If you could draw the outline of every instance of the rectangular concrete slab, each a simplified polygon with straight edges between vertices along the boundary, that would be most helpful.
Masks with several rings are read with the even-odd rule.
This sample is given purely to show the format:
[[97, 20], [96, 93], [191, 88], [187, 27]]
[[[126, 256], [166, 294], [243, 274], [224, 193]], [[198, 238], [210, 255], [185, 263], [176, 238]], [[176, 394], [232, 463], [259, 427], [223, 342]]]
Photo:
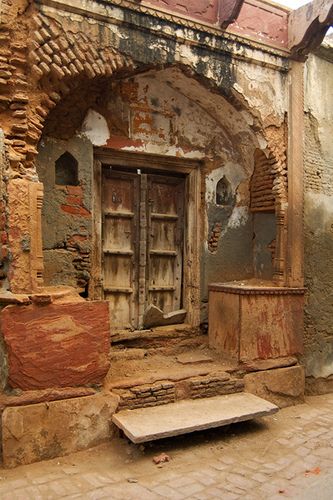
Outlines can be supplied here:
[[119, 427], [132, 442], [137, 443], [145, 442], [159, 439], [222, 426], [272, 414], [278, 411], [277, 406], [263, 399], [248, 393], [239, 393], [195, 400], [185, 400], [174, 403], [153, 407], [122, 411], [113, 415], [112, 419], [115, 425]]

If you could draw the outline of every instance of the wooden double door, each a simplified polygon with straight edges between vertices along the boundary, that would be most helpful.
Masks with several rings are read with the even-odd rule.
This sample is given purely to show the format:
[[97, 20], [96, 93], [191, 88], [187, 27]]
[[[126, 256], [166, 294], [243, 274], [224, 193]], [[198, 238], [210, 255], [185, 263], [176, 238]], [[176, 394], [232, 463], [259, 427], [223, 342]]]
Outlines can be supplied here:
[[182, 308], [183, 285], [184, 217], [185, 182], [184, 177], [136, 171], [132, 172], [104, 166], [102, 172], [102, 265], [104, 298], [110, 301], [111, 326], [119, 328], [132, 328], [139, 329], [144, 327], [144, 314], [150, 304], [155, 305], [166, 313]]

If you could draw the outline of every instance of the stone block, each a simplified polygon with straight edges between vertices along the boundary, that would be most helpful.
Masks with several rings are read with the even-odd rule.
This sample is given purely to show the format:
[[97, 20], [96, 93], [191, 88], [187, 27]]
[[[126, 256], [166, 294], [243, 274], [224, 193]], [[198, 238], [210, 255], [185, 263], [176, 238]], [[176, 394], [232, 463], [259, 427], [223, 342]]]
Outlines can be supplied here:
[[3, 462], [5, 467], [12, 467], [61, 456], [94, 446], [110, 438], [112, 432], [111, 419], [118, 406], [119, 398], [115, 395], [101, 393], [96, 395], [43, 403], [18, 407], [9, 407], [5, 409], [2, 416], [3, 450]]
[[244, 379], [245, 387], [245, 391], [254, 394], [267, 400], [275, 404], [281, 408], [304, 402], [305, 380], [304, 368], [301, 366], [291, 366], [293, 367], [275, 369], [266, 371], [262, 371], [245, 375]]
[[88, 384], [98, 384], [102, 382], [109, 368], [110, 333], [109, 326], [109, 312], [107, 302], [97, 301], [85, 302], [50, 304], [39, 306], [34, 304], [25, 306], [7, 306], [1, 313], [1, 328], [7, 349], [8, 361], [8, 381], [12, 387], [24, 390], [60, 387], [80, 386]]
[[302, 340], [303, 330], [304, 289], [261, 285], [256, 286], [249, 283], [218, 283], [209, 285], [209, 345], [229, 357], [245, 363], [255, 360], [267, 360], [301, 354], [303, 350], [303, 344]]

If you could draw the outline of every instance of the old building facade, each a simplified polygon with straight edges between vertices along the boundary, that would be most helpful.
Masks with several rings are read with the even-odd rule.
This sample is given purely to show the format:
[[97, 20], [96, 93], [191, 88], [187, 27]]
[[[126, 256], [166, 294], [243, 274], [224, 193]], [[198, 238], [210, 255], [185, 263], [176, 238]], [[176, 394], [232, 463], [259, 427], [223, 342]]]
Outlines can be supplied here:
[[[55, 401], [69, 408], [75, 404], [78, 417], [83, 411], [112, 413], [124, 396], [105, 383], [110, 364], [110, 339], [140, 339], [140, 332], [163, 332], [163, 325], [175, 325], [180, 337], [201, 338], [202, 325], [208, 325], [210, 347], [239, 367], [253, 365], [243, 388], [272, 399], [282, 390], [284, 405], [303, 400], [306, 374], [310, 391], [328, 390], [333, 370], [332, 337], [332, 147], [330, 140], [332, 109], [328, 91], [332, 76], [332, 50], [329, 40], [318, 50], [332, 16], [331, 2], [314, 1], [311, 13], [304, 8], [293, 12], [264, 0], [230, 1], [197, 1], [186, 7], [182, 2], [91, 0], [79, 3], [71, 0], [5, 0], [0, 7], [0, 69], [1, 296], [2, 374], [4, 449], [8, 466], [37, 459], [31, 450], [20, 457], [12, 449], [10, 419], [19, 418], [26, 426], [31, 416], [12, 414], [11, 410], [34, 402], [38, 413], [42, 401]], [[68, 448], [62, 444], [59, 451], [46, 442], [44, 458], [87, 446], [108, 435], [104, 420], [96, 432]], [[176, 388], [172, 398], [181, 398], [181, 390]]]

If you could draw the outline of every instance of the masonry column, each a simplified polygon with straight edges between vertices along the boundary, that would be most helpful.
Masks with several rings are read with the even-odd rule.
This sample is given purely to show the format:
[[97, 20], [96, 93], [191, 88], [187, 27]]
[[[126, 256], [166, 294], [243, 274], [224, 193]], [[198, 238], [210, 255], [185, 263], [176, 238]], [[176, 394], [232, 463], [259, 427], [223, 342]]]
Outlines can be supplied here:
[[303, 287], [304, 283], [304, 272], [303, 263], [304, 259], [303, 242], [303, 179], [304, 117], [303, 73], [304, 64], [300, 62], [292, 61], [289, 74], [289, 97], [288, 130], [288, 214], [287, 259], [287, 284], [291, 287]]
[[8, 274], [10, 291], [14, 293], [30, 293], [37, 290], [43, 283], [43, 262], [42, 245], [41, 222], [41, 212], [43, 197], [43, 186], [41, 183], [29, 181], [24, 179], [13, 179], [8, 182], [8, 219], [9, 265], [9, 270]]

